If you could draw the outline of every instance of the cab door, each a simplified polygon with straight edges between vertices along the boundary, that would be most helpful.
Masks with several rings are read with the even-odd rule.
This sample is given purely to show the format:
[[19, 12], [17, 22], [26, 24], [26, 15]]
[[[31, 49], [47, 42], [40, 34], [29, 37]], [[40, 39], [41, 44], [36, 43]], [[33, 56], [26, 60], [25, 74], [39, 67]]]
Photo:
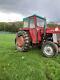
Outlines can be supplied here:
[[38, 39], [37, 35], [36, 22], [36, 17], [34, 16], [35, 17], [31, 17], [30, 20], [29, 24], [30, 30], [29, 30], [32, 41], [32, 43], [36, 44]]

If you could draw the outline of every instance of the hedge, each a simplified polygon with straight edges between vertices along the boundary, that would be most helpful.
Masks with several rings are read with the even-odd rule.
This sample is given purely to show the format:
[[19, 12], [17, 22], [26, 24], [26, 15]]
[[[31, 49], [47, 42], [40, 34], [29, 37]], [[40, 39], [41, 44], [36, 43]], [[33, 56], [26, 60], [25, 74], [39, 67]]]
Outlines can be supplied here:
[[3, 22], [0, 22], [0, 31], [4, 31], [13, 32], [17, 32], [18, 28], [19, 28], [23, 27], [23, 23], [21, 22], [11, 22], [7, 23]]

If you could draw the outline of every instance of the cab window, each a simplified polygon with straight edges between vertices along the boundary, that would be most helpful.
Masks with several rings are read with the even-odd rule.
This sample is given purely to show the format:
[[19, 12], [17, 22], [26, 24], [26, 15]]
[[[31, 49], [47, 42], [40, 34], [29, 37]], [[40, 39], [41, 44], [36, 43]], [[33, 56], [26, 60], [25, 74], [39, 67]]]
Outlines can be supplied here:
[[30, 20], [26, 19], [24, 21], [24, 27], [28, 27], [29, 21]]
[[37, 26], [44, 27], [44, 20], [43, 19], [37, 18]]
[[30, 18], [30, 28], [35, 28], [34, 19], [35, 18]]

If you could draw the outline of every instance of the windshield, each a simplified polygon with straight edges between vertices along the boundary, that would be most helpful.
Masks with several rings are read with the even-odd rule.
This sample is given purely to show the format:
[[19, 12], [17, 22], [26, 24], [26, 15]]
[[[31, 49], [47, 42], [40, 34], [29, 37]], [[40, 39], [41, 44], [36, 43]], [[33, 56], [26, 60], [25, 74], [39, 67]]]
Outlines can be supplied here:
[[44, 25], [45, 21], [43, 19], [37, 18], [37, 26], [44, 27]]

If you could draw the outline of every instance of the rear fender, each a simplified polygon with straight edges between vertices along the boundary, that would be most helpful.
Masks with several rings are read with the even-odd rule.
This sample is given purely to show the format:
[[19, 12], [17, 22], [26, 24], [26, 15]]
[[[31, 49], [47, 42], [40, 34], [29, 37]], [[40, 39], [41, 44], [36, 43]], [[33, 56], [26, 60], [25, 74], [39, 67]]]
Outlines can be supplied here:
[[36, 36], [36, 29], [28, 28], [19, 28], [19, 32], [21, 30], [27, 31], [28, 32], [32, 42], [33, 43], [35, 44], [36, 42], [37, 37]]

